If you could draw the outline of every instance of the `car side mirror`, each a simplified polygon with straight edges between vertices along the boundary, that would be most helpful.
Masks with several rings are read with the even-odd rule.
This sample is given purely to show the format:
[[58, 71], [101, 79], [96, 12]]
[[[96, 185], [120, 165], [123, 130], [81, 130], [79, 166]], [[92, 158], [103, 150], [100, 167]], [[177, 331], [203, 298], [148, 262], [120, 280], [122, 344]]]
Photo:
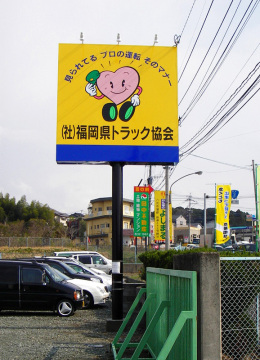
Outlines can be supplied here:
[[45, 286], [50, 282], [48, 276], [47, 277], [45, 270], [42, 275], [42, 284]]

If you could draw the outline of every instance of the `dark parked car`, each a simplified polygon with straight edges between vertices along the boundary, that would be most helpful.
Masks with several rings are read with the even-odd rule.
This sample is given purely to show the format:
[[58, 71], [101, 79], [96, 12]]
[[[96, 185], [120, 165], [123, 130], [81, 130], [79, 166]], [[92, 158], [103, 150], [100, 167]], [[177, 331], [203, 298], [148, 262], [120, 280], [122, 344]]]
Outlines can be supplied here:
[[103, 283], [102, 279], [100, 277], [92, 275], [80, 273], [71, 268], [71, 267], [62, 261], [46, 258], [48, 257], [45, 257], [41, 258], [36, 258], [35, 260], [40, 263], [45, 263], [58, 270], [69, 277], [73, 279], [73, 278], [92, 281], [99, 283]]
[[48, 310], [57, 311], [60, 316], [69, 316], [73, 314], [75, 310], [82, 307], [83, 303], [83, 292], [81, 288], [76, 285], [71, 284], [58, 277], [53, 271], [51, 267], [46, 264], [40, 264], [35, 262], [11, 260], [0, 260], [0, 310]]

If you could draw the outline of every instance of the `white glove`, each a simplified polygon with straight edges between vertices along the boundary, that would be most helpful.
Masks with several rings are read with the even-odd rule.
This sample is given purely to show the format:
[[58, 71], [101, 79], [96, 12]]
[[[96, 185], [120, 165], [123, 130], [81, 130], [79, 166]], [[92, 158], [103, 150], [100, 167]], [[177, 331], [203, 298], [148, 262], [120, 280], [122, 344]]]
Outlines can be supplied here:
[[136, 94], [132, 96], [131, 101], [131, 102], [134, 107], [140, 105], [140, 99], [138, 94]]
[[89, 82], [86, 86], [85, 91], [91, 96], [95, 96], [97, 93], [96, 86], [94, 84], [90, 83]]

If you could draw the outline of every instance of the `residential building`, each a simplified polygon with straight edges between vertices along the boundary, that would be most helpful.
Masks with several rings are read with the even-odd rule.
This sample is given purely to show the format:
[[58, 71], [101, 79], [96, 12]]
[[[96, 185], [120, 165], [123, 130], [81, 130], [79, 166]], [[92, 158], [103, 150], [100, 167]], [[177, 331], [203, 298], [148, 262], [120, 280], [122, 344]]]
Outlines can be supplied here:
[[[86, 235], [91, 243], [98, 245], [106, 244], [108, 245], [112, 243], [112, 197], [105, 197], [91, 200], [88, 209], [88, 214], [83, 218], [86, 222]], [[133, 228], [133, 220], [134, 216], [133, 207], [133, 200], [123, 199], [123, 234], [125, 230], [126, 240], [124, 236], [124, 243], [130, 241], [132, 235], [133, 230], [128, 231]]]
[[191, 243], [194, 238], [200, 238], [200, 235], [202, 227], [199, 223], [193, 224], [187, 224], [187, 220], [182, 215], [176, 216], [177, 215], [173, 216], [174, 228], [174, 242], [177, 243]]
[[56, 210], [52, 210], [54, 211], [54, 219], [58, 222], [64, 225], [65, 226], [67, 226], [67, 221], [69, 217], [69, 215], [65, 213], [62, 213]]

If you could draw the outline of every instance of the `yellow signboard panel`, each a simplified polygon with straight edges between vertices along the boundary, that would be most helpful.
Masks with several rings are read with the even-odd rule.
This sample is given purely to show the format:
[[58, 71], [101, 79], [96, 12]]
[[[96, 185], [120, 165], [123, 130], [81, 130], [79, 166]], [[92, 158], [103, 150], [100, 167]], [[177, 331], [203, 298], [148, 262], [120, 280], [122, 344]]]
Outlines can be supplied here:
[[218, 244], [222, 244], [229, 240], [230, 238], [230, 229], [229, 218], [231, 203], [231, 186], [229, 185], [217, 185], [216, 188], [216, 243]]
[[119, 161], [124, 161], [128, 163], [167, 163], [178, 162], [178, 133], [177, 88], [177, 47], [171, 47], [109, 45], [60, 44], [59, 49], [58, 93], [57, 116], [57, 162]]
[[[154, 238], [155, 242], [165, 242], [166, 236], [166, 200], [165, 191], [154, 191]], [[172, 206], [170, 202], [169, 205], [169, 238], [171, 243], [172, 241], [172, 235], [173, 231], [172, 226]]]

